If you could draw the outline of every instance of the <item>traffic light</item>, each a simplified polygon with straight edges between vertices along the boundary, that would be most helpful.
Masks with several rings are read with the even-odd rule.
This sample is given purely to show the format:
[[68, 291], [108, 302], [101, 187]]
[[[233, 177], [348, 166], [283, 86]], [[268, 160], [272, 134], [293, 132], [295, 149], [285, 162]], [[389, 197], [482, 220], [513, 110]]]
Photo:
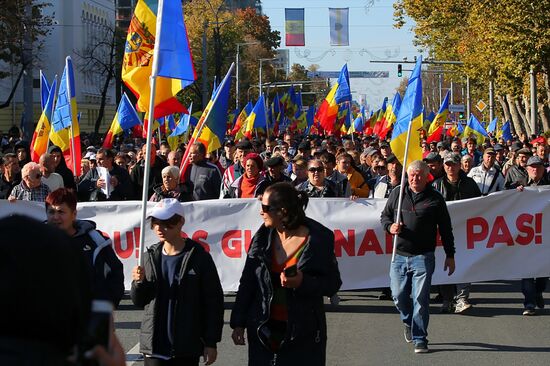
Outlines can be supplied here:
[[398, 77], [402, 77], [402, 64], [398, 64], [397, 67], [397, 75]]
[[464, 112], [459, 112], [459, 119], [462, 120], [463, 120], [465, 115], [464, 116]]

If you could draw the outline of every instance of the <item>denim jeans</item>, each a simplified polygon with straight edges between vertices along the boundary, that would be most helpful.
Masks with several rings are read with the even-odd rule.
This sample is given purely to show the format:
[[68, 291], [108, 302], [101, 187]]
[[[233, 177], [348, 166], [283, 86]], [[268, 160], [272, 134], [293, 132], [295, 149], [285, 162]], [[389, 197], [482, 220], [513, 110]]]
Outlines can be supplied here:
[[542, 293], [546, 289], [546, 285], [548, 280], [547, 276], [542, 278], [536, 278], [522, 279], [521, 284], [522, 292], [525, 298], [524, 303], [524, 308], [529, 309], [535, 309], [536, 303], [536, 296]]
[[404, 324], [411, 327], [413, 340], [415, 344], [423, 342], [427, 344], [427, 331], [429, 320], [429, 301], [431, 281], [435, 265], [435, 256], [433, 252], [422, 255], [407, 257], [396, 254], [395, 259], [390, 268], [391, 289], [394, 302], [400, 314], [401, 319]]

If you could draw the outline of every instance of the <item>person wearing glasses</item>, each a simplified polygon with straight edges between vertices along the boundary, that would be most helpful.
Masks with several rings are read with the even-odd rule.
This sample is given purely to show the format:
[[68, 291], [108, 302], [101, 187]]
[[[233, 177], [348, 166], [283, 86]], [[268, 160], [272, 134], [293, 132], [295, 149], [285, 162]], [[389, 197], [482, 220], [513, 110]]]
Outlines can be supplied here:
[[15, 202], [18, 200], [22, 200], [44, 202], [47, 196], [51, 192], [47, 185], [42, 182], [42, 174], [40, 169], [40, 165], [34, 162], [29, 162], [22, 167], [22, 182], [13, 188], [8, 199], [9, 202]]
[[149, 215], [151, 227], [160, 242], [149, 247], [143, 254], [143, 265], [134, 267], [132, 275], [133, 279], [130, 294], [133, 303], [144, 310], [144, 318], [141, 324], [140, 352], [145, 354], [144, 366], [171, 365], [198, 365], [202, 355], [207, 366], [214, 363], [217, 357], [216, 344], [221, 340], [223, 324], [224, 306], [223, 292], [215, 265], [210, 255], [199, 243], [181, 236], [181, 231], [185, 222], [183, 205], [175, 199], [169, 198], [158, 202]]
[[342, 283], [334, 251], [334, 234], [331, 230], [306, 216], [305, 211], [309, 198], [304, 192], [299, 192], [289, 183], [282, 182], [268, 187], [261, 198], [261, 216], [264, 222], [252, 239], [231, 315], [230, 324], [233, 330], [232, 339], [236, 345], [245, 345], [245, 329], [248, 336], [248, 366], [275, 365], [306, 365], [310, 366], [325, 365], [326, 357], [327, 328], [323, 297], [335, 295]]
[[308, 161], [308, 180], [296, 187], [297, 190], [305, 192], [310, 198], [329, 197], [336, 197], [336, 188], [334, 183], [326, 179], [324, 167], [322, 161], [318, 159]]

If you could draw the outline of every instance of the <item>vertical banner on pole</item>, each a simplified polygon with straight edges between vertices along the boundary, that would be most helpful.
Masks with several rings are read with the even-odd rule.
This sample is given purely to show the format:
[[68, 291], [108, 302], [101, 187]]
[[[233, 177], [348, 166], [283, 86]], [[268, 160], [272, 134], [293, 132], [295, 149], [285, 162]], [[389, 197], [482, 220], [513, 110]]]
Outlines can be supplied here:
[[285, 30], [286, 36], [285, 40], [286, 46], [305, 46], [305, 33], [304, 8], [285, 8]]
[[330, 32], [330, 42], [331, 46], [349, 46], [349, 8], [329, 8]]

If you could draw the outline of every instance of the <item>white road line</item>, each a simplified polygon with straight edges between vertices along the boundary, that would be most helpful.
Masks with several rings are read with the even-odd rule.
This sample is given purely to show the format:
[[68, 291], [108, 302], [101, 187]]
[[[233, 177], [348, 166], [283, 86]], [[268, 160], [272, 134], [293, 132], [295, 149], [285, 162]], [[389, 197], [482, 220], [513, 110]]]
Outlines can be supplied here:
[[133, 366], [136, 361], [142, 361], [143, 357], [141, 353], [139, 353], [139, 349], [140, 343], [137, 343], [131, 350], [127, 352], [126, 357], [126, 366]]

